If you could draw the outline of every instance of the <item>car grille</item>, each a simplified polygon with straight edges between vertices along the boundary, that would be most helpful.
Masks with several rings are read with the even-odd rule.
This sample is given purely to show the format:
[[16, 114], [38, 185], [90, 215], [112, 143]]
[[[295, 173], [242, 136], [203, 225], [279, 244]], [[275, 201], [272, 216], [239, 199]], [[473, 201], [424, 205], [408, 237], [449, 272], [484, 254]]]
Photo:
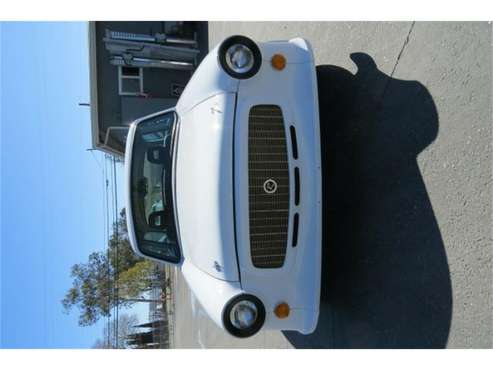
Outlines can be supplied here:
[[248, 142], [249, 177], [249, 218], [251, 255], [253, 265], [258, 268], [279, 268], [284, 264], [287, 244], [289, 216], [289, 172], [285, 128], [281, 109], [274, 105], [258, 105], [251, 108], [249, 115]]

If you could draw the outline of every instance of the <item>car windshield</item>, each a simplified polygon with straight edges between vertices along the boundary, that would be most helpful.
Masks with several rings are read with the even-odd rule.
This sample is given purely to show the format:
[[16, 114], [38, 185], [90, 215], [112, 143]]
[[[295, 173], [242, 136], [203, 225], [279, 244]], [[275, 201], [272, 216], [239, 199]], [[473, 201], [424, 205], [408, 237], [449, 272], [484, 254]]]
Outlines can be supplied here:
[[133, 219], [139, 250], [149, 256], [174, 263], [180, 261], [180, 252], [177, 243], [176, 228], [174, 216], [171, 182], [172, 166], [173, 144], [176, 116], [174, 112], [169, 112], [150, 118], [137, 124], [132, 151], [131, 168], [131, 196]]

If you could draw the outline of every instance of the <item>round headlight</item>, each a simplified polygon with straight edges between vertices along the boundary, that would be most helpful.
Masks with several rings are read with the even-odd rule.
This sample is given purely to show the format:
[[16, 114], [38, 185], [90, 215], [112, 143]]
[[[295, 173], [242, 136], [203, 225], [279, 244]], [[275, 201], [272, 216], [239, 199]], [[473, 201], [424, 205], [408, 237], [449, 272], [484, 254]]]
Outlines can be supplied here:
[[263, 325], [265, 320], [265, 308], [262, 302], [255, 296], [248, 294], [240, 294], [229, 301], [225, 306], [222, 316], [223, 323], [225, 328], [231, 335], [242, 338], [249, 337], [257, 333]]
[[247, 79], [256, 75], [262, 64], [262, 55], [259, 46], [252, 40], [244, 36], [236, 35], [225, 39], [220, 45], [217, 51], [218, 60], [223, 71], [233, 78], [238, 79]]
[[254, 64], [254, 57], [252, 52], [247, 46], [240, 44], [235, 44], [228, 48], [226, 52], [226, 62], [233, 71], [237, 73], [245, 73], [251, 70]]
[[257, 308], [254, 303], [246, 300], [242, 300], [234, 305], [231, 310], [230, 317], [231, 322], [236, 328], [241, 329], [245, 329], [252, 326], [256, 321], [258, 314]]

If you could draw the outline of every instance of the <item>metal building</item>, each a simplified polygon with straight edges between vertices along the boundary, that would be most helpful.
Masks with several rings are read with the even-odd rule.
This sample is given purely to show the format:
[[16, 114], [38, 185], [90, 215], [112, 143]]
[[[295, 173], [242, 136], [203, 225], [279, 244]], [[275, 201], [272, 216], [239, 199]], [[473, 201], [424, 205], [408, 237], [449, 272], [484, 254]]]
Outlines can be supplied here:
[[132, 121], [145, 115], [174, 106], [180, 94], [196, 68], [208, 50], [207, 22], [169, 22], [89, 22], [90, 87], [91, 93], [90, 98], [93, 148], [120, 156], [124, 155], [126, 134]]

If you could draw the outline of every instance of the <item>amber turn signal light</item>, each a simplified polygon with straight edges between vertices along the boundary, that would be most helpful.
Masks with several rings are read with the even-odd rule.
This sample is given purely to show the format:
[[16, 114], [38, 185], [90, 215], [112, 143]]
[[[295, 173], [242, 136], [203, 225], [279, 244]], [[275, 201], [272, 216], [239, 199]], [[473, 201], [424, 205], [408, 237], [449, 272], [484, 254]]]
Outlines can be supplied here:
[[286, 59], [283, 55], [279, 54], [274, 54], [271, 60], [271, 64], [274, 69], [278, 70], [282, 70], [285, 68], [286, 64]]
[[283, 319], [289, 316], [290, 310], [290, 308], [288, 304], [286, 303], [281, 303], [277, 305], [274, 310], [274, 313], [278, 318]]

